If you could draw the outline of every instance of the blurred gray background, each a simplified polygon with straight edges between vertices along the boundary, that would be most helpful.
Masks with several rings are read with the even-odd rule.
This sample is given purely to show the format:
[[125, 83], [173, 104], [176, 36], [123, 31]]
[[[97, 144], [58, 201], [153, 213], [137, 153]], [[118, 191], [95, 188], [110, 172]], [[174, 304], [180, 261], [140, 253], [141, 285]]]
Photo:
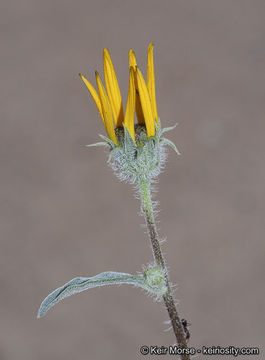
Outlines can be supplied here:
[[[190, 346], [262, 346], [264, 339], [264, 274], [265, 124], [264, 120], [265, 60], [265, 4], [263, 0], [120, 1], [4, 0], [0, 4], [1, 44], [1, 132], [1, 192], [0, 313], [0, 360], [142, 359], [138, 349], [142, 345], [170, 345], [175, 341], [171, 332], [165, 332], [167, 315], [161, 303], [155, 303], [142, 292], [128, 286], [96, 289], [67, 299], [52, 309], [44, 319], [36, 320], [36, 314], [41, 301], [50, 291], [77, 276], [90, 276], [109, 270], [134, 273], [151, 260], [151, 252], [146, 234], [141, 227], [143, 220], [139, 215], [139, 204], [130, 186], [117, 180], [106, 163], [107, 154], [100, 148], [87, 149], [83, 145], [98, 141], [98, 133], [106, 134], [95, 105], [77, 74], [82, 71], [95, 85], [94, 70], [98, 69], [102, 76], [102, 51], [105, 46], [110, 50], [125, 102], [127, 98], [128, 74], [128, 50], [134, 48], [142, 72], [146, 72], [146, 50], [150, 41], [154, 41], [158, 112], [164, 126], [180, 123], [168, 136], [179, 148], [183, 156], [177, 157], [171, 150], [165, 172], [160, 177], [158, 198], [160, 202], [159, 225], [161, 238], [168, 237], [163, 247], [170, 270], [171, 280], [178, 285], [176, 292], [180, 314], [192, 323]], [[260, 356], [239, 358], [264, 359]], [[232, 359], [217, 356], [213, 359]]]

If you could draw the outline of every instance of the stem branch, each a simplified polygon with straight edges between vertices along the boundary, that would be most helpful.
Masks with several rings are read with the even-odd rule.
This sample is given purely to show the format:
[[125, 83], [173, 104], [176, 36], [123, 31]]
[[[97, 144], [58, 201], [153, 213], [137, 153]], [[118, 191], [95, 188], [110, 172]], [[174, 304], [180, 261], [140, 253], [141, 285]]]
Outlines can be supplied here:
[[[185, 333], [177, 310], [172, 294], [172, 290], [170, 285], [168, 272], [163, 255], [161, 250], [158, 233], [155, 221], [153, 206], [151, 196], [151, 185], [150, 181], [144, 181], [139, 181], [139, 186], [142, 210], [144, 215], [152, 248], [153, 252], [154, 259], [157, 265], [161, 266], [164, 271], [165, 277], [165, 282], [167, 287], [167, 291], [163, 297], [165, 305], [169, 315], [171, 323], [177, 342], [178, 347], [183, 349], [187, 349], [187, 343]], [[186, 354], [180, 355], [181, 360], [190, 360], [190, 355]]]

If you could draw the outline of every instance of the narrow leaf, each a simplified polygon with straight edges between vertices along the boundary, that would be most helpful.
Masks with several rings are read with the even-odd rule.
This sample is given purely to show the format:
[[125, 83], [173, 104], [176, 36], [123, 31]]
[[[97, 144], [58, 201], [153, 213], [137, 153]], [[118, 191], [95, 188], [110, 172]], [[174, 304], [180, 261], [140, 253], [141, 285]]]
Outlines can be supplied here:
[[96, 143], [85, 145], [87, 147], [92, 147], [101, 146], [105, 146], [109, 147], [109, 144], [106, 142], [98, 142]]
[[173, 130], [178, 124], [177, 122], [174, 126], [166, 127], [161, 130], [161, 134], [162, 134], [169, 131]]
[[113, 148], [116, 146], [114, 142], [109, 138], [101, 134], [98, 135]]
[[160, 140], [162, 143], [167, 145], [171, 147], [177, 154], [177, 155], [181, 155], [181, 154], [174, 143], [170, 140], [166, 138], [161, 138], [161, 140]]
[[104, 272], [92, 277], [88, 278], [84, 277], [78, 277], [73, 279], [61, 287], [58, 288], [48, 295], [43, 301], [40, 306], [38, 313], [38, 319], [44, 316], [50, 308], [63, 299], [74, 294], [87, 290], [91, 288], [100, 287], [105, 285], [122, 284], [130, 284], [144, 289], [148, 291], [153, 291], [142, 276], [127, 274], [128, 273], [108, 272]]

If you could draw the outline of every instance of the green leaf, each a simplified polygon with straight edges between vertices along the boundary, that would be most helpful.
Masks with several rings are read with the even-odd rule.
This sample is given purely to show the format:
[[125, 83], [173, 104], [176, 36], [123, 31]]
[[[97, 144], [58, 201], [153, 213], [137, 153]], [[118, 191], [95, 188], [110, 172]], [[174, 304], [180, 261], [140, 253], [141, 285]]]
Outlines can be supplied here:
[[161, 143], [162, 143], [171, 147], [177, 154], [177, 155], [181, 155], [181, 154], [174, 143], [170, 140], [166, 138], [162, 138], [160, 139]]
[[177, 122], [175, 125], [170, 127], [166, 127], [162, 129], [161, 130], [161, 135], [166, 132], [173, 130], [178, 124]]
[[110, 148], [115, 148], [116, 146], [114, 142], [112, 140], [105, 136], [101, 134], [99, 134], [100, 137], [112, 147]]
[[85, 145], [87, 147], [92, 147], [101, 146], [105, 146], [109, 147], [110, 145], [106, 142], [97, 142], [97, 143]]
[[99, 142], [91, 144], [85, 145], [87, 147], [106, 146], [110, 146], [112, 149], [116, 147], [115, 146], [114, 142], [107, 137], [103, 135], [99, 134], [100, 137], [104, 140], [103, 142]]
[[133, 275], [125, 273], [113, 272], [104, 272], [92, 277], [88, 278], [84, 277], [78, 277], [73, 279], [61, 287], [58, 288], [48, 295], [43, 301], [40, 306], [38, 313], [38, 319], [44, 316], [50, 308], [63, 299], [74, 294], [87, 290], [92, 288], [99, 287], [106, 285], [121, 284], [130, 284], [144, 289], [150, 292], [154, 293], [154, 289], [148, 284], [143, 276], [139, 275]]

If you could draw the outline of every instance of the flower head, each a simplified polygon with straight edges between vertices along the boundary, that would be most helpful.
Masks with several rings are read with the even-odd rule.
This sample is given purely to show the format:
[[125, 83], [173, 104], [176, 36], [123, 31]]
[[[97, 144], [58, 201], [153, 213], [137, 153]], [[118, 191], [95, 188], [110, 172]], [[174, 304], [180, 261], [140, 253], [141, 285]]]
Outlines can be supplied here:
[[139, 124], [145, 125], [147, 137], [151, 137], [155, 135], [155, 126], [158, 122], [155, 88], [154, 63], [153, 58], [153, 43], [149, 44], [147, 56], [147, 81], [146, 83], [141, 72], [137, 65], [136, 57], [132, 49], [129, 53], [129, 86], [126, 110], [124, 115], [121, 93], [112, 61], [108, 50], [104, 49], [103, 54], [104, 76], [105, 80], [106, 90], [97, 71], [96, 74], [97, 91], [89, 81], [81, 73], [80, 75], [95, 102], [100, 114], [108, 136], [111, 141], [117, 146], [118, 140], [114, 130], [120, 127], [125, 126], [128, 130], [133, 140], [135, 141], [134, 120], [134, 113], [136, 108], [137, 119]]
[[[159, 174], [166, 158], [164, 147], [165, 144], [170, 145], [178, 153], [177, 147], [167, 139], [161, 137], [162, 133], [170, 129], [161, 129], [157, 111], [153, 51], [153, 43], [150, 43], [147, 53], [147, 80], [146, 82], [138, 66], [135, 54], [132, 48], [129, 52], [129, 87], [126, 108], [124, 112], [121, 94], [117, 78], [111, 58], [108, 50], [104, 48], [103, 55], [104, 74], [106, 90], [97, 71], [96, 75], [97, 91], [93, 86], [81, 73], [80, 76], [87, 87], [98, 109], [107, 133], [108, 137], [100, 136], [106, 141], [93, 145], [109, 145], [111, 152], [110, 156], [112, 166], [120, 178], [129, 180], [134, 183], [138, 177], [153, 178]], [[137, 124], [134, 123], [134, 114], [136, 111]]]

